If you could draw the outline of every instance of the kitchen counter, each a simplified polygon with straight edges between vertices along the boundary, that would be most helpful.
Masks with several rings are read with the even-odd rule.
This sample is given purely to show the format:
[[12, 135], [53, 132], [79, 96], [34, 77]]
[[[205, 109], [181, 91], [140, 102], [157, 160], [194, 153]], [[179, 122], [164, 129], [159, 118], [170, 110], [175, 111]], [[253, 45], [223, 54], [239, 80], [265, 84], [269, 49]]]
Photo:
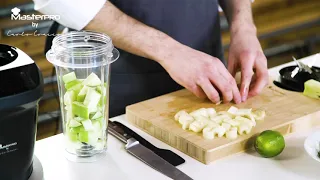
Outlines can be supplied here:
[[[280, 155], [272, 159], [261, 158], [254, 150], [230, 156], [214, 162], [208, 165], [205, 165], [160, 141], [145, 133], [141, 130], [128, 123], [124, 115], [122, 115], [111, 119], [111, 120], [120, 122], [127, 126], [155, 145], [161, 148], [170, 149], [184, 158], [187, 162], [177, 167], [195, 180], [201, 180], [222, 178], [227, 180], [231, 179], [244, 180], [267, 180], [271, 179], [310, 180], [320, 179], [320, 164], [307, 155], [304, 149], [303, 144], [306, 137], [313, 131], [320, 130], [318, 127], [310, 131], [303, 131], [286, 136], [286, 148]], [[152, 178], [154, 180], [165, 180], [169, 178], [154, 170], [126, 152], [124, 148], [124, 144], [112, 136], [108, 135], [108, 149], [105, 155], [99, 160], [93, 163], [76, 163], [68, 161], [64, 156], [63, 136], [60, 134], [36, 142], [35, 150], [35, 154], [39, 159], [43, 166], [44, 176], [44, 180], [104, 180], [108, 179], [131, 180], [148, 180]], [[293, 62], [270, 69], [269, 74], [276, 79], [279, 76], [278, 71], [283, 67], [294, 63]], [[307, 63], [315, 59], [315, 55], [301, 59], [302, 62]], [[320, 59], [319, 56], [314, 64], [320, 67]]]

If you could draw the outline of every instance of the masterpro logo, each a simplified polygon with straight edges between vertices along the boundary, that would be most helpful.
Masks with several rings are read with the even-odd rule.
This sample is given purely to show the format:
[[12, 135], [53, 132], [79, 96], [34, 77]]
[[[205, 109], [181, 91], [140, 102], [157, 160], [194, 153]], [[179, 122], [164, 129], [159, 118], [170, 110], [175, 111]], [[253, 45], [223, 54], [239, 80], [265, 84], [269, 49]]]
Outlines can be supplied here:
[[10, 147], [18, 145], [17, 144], [17, 142], [13, 142], [15, 143], [11, 143], [3, 146], [4, 145], [0, 144], [0, 150], [5, 149], [7, 149], [7, 151]]
[[21, 10], [18, 8], [16, 7], [11, 10], [12, 14], [11, 15], [11, 20], [32, 20], [36, 21], [41, 20], [52, 20], [57, 21], [55, 20], [60, 20], [60, 15], [37, 15], [33, 14], [29, 15], [24, 15], [20, 14]]
[[3, 155], [14, 152], [18, 150], [18, 145], [17, 147], [18, 143], [16, 142], [14, 142], [12, 143], [7, 144], [3, 145], [5, 144], [0, 144], [0, 156]]

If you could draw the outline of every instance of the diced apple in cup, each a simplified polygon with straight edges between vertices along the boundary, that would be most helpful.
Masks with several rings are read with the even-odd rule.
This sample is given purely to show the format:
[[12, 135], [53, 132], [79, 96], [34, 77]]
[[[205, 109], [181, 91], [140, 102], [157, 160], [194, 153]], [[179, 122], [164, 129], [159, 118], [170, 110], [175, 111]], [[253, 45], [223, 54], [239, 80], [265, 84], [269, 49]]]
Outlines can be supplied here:
[[85, 79], [77, 79], [76, 75], [73, 71], [63, 76], [62, 79], [65, 85], [66, 91], [63, 97], [65, 108], [65, 113], [66, 133], [68, 137], [71, 142], [76, 142], [88, 144], [96, 146], [98, 142], [104, 139], [103, 136], [105, 130], [104, 125], [104, 115], [103, 108], [106, 101], [106, 83], [102, 84], [101, 80], [99, 78], [96, 74], [92, 73]]

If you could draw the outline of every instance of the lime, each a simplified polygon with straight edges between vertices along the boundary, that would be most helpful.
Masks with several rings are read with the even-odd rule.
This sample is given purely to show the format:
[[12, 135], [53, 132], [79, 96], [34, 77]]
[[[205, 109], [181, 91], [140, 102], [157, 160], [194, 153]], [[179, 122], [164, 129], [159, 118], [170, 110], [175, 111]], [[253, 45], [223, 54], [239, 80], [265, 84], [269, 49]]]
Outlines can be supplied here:
[[265, 130], [267, 131], [263, 131], [256, 139], [254, 143], [255, 150], [262, 156], [267, 158], [274, 157], [278, 155], [282, 152], [285, 147], [285, 143], [284, 138], [279, 132], [270, 130]]

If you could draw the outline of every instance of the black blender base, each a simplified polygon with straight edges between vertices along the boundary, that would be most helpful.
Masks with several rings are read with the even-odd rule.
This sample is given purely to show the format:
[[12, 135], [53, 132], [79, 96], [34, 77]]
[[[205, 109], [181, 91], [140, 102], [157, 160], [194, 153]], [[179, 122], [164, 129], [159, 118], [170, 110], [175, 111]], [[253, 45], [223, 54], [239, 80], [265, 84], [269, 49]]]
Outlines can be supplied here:
[[35, 156], [34, 155], [33, 164], [33, 170], [31, 175], [28, 180], [44, 180], [43, 169], [42, 165], [38, 158]]

